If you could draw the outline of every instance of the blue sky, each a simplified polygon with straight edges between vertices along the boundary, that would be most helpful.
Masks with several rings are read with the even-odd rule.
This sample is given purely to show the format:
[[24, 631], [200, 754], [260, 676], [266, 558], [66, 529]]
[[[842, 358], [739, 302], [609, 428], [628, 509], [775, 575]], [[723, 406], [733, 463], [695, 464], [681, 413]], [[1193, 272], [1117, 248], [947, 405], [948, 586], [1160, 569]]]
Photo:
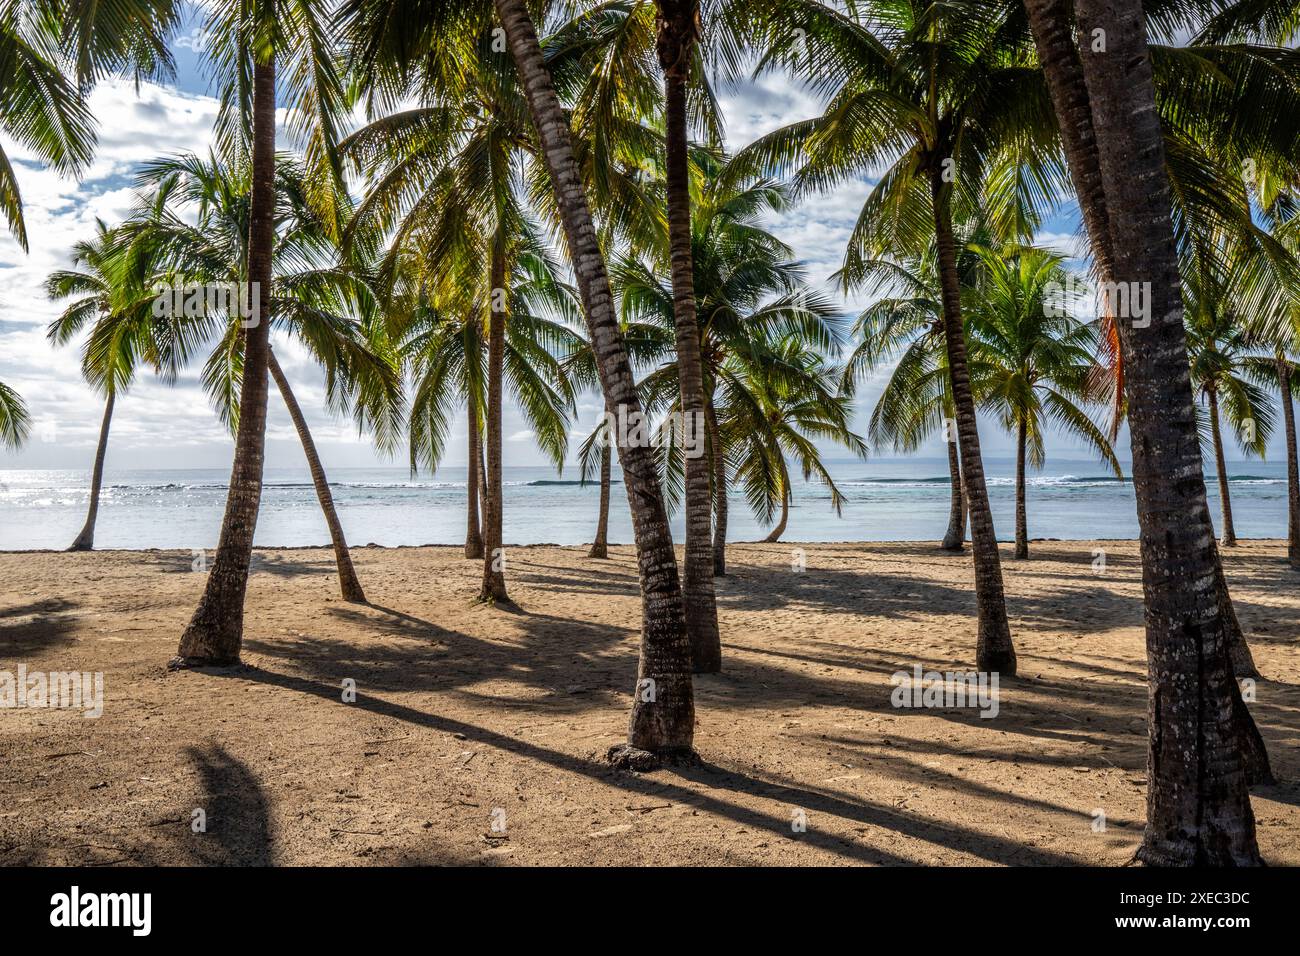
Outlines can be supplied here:
[[[6, 233], [0, 237], [0, 379], [22, 392], [36, 422], [32, 441], [19, 453], [0, 451], [0, 467], [89, 468], [102, 411], [102, 401], [80, 380], [78, 343], [56, 350], [44, 339], [44, 327], [60, 310], [41, 291], [47, 273], [66, 266], [73, 243], [92, 234], [96, 216], [114, 224], [129, 212], [134, 196], [131, 183], [135, 165], [163, 153], [207, 150], [216, 106], [203, 70], [202, 34], [189, 22], [176, 38], [177, 80], [169, 85], [110, 83], [93, 90], [90, 106], [99, 122], [99, 145], [94, 163], [79, 182], [57, 177], [8, 140], [4, 146], [16, 164], [26, 207], [30, 252], [25, 255]], [[195, 368], [171, 388], [143, 375], [117, 404], [108, 463], [113, 468], [226, 467], [230, 461], [232, 443], [203, 396]], [[823, 281], [839, 266], [846, 239], [871, 183], [862, 180], [809, 200], [772, 221], [771, 229], [794, 248], [814, 280]], [[349, 420], [336, 418], [325, 409], [322, 379], [303, 353], [286, 340], [275, 348], [306, 412], [327, 466], [405, 465], [404, 455], [392, 460], [379, 455]], [[735, 148], [776, 127], [817, 113], [817, 100], [784, 77], [768, 76], [721, 95], [730, 146]], [[278, 394], [271, 395], [267, 459], [271, 467], [302, 465], [301, 451]], [[535, 465], [544, 463], [516, 409], [505, 411], [506, 464]], [[1045, 225], [1040, 241], [1071, 253], [1077, 252], [1077, 210], [1069, 202]], [[986, 456], [999, 457], [1012, 454], [1011, 441], [990, 422], [982, 421], [981, 436]], [[1049, 460], [1088, 458], [1086, 451], [1074, 441], [1057, 436], [1048, 441]], [[867, 412], [878, 394], [881, 375], [863, 387], [857, 400], [857, 429], [864, 432]], [[581, 404], [574, 435], [586, 435], [602, 406], [593, 394]], [[464, 423], [459, 423], [448, 444], [447, 465], [464, 464]], [[944, 453], [938, 437], [918, 453], [921, 458], [941, 458]], [[1122, 434], [1120, 457], [1128, 459], [1127, 437]], [[830, 457], [845, 457], [843, 450], [830, 450]], [[863, 305], [849, 299], [846, 310]]]

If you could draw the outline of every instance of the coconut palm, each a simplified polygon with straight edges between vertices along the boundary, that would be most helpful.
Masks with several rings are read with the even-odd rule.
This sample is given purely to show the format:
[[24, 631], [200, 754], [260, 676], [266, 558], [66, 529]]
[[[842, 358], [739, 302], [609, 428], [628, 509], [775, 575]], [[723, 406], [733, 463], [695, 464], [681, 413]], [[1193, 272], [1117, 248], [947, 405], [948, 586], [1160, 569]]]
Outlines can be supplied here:
[[[614, 762], [646, 767], [664, 758], [681, 758], [693, 754], [694, 707], [690, 643], [686, 633], [680, 584], [653, 449], [620, 441], [619, 454], [635, 530], [643, 601], [642, 648], [626, 746], [611, 751]], [[606, 267], [564, 108], [557, 95], [529, 9], [521, 0], [495, 0], [494, 7], [517, 69], [555, 201], [592, 341], [599, 357], [598, 366], [606, 407], [641, 414], [630, 363], [616, 320]], [[356, 64], [368, 66], [362, 77], [367, 87], [381, 91], [405, 88], [406, 75], [417, 69], [441, 85], [450, 85], [490, 12], [486, 2], [426, 5], [414, 0], [347, 0], [344, 22]]]
[[52, 299], [72, 299], [58, 318], [51, 322], [46, 333], [54, 345], [65, 345], [89, 326], [90, 333], [82, 351], [82, 373], [91, 386], [105, 396], [105, 406], [93, 465], [88, 510], [84, 525], [69, 548], [70, 552], [93, 549], [107, 445], [116, 399], [127, 391], [142, 363], [148, 365], [168, 382], [173, 382], [197, 342], [195, 333], [182, 322], [154, 315], [154, 293], [150, 276], [137, 275], [128, 252], [129, 241], [123, 229], [111, 229], [98, 218], [95, 238], [75, 244], [70, 269], [57, 270], [46, 279], [46, 292]]
[[[858, 316], [849, 339], [857, 343], [845, 362], [840, 391], [853, 396], [860, 382], [877, 370], [891, 367], [869, 419], [868, 436], [876, 447], [892, 447], [896, 452], [910, 453], [941, 429], [947, 449], [950, 485], [950, 511], [948, 527], [939, 547], [957, 553], [963, 548], [967, 516], [956, 436], [950, 424], [955, 421], [943, 326], [941, 293], [938, 287], [935, 248], [920, 253], [893, 255], [861, 263], [861, 284], [865, 293], [880, 296]], [[959, 244], [958, 271], [963, 289], [971, 287], [980, 260], [973, 250], [975, 238], [984, 236], [967, 225]], [[980, 392], [975, 380], [978, 369], [972, 369], [973, 392]]]
[[1060, 290], [1070, 287], [1062, 256], [1034, 247], [1008, 247], [997, 251], [984, 246], [975, 250], [980, 263], [979, 278], [966, 297], [972, 367], [979, 367], [977, 396], [980, 406], [996, 416], [1003, 428], [1016, 435], [1016, 506], [1015, 557], [1029, 558], [1026, 493], [1026, 464], [1040, 469], [1045, 462], [1044, 430], [1047, 423], [1086, 444], [1119, 478], [1123, 476], [1107, 435], [1095, 424], [1083, 406], [1103, 401], [1101, 368], [1096, 364], [1097, 326], [1076, 320], [1060, 297]]
[[845, 499], [824, 464], [817, 441], [832, 441], [865, 458], [867, 451], [864, 441], [851, 430], [852, 401], [837, 391], [842, 372], [798, 335], [788, 334], [779, 340], [756, 349], [738, 349], [730, 352], [721, 375], [723, 399], [719, 405], [717, 435], [726, 454], [735, 461], [735, 473], [757, 518], [767, 523], [779, 506], [779, 519], [764, 541], [777, 542], [786, 529], [793, 494], [788, 460], [797, 462], [805, 482], [815, 477], [830, 490], [831, 505], [839, 515]]
[[[1138, 857], [1151, 864], [1256, 864], [1260, 861], [1241, 742], [1245, 720], [1205, 721], [1204, 713], [1240, 714], [1244, 709], [1229, 665], [1224, 614], [1216, 583], [1217, 557], [1206, 501], [1186, 345], [1166, 156], [1141, 0], [1079, 0], [1076, 14], [1108, 38], [1105, 55], [1068, 46], [1069, 22], [1053, 18], [1032, 23], [1046, 72], [1056, 75], [1080, 74], [1073, 96], [1062, 96], [1066, 84], [1052, 84], [1053, 99], [1071, 156], [1093, 154], [1109, 229], [1093, 232], [1093, 245], [1108, 241], [1117, 282], [1150, 281], [1150, 326], [1137, 330], [1128, 322], [1117, 322], [1125, 369], [1125, 381], [1143, 559], [1151, 720], [1147, 825]], [[1081, 206], [1093, 201], [1090, 192], [1079, 188]]]
[[841, 276], [847, 287], [857, 283], [862, 265], [884, 252], [922, 249], [934, 238], [942, 297], [945, 339], [973, 547], [979, 627], [976, 657], [979, 668], [1014, 675], [1015, 654], [1007, 619], [1000, 562], [983, 470], [963, 327], [954, 222], [977, 208], [986, 213], [994, 239], [1006, 241], [1026, 236], [1065, 178], [1054, 147], [1056, 125], [1044, 85], [1027, 45], [1008, 21], [1008, 9], [976, 2], [935, 5], [896, 0], [854, 4], [846, 14], [810, 0], [788, 0], [759, 21], [766, 52], [762, 65], [787, 64], [814, 78], [813, 87], [830, 98], [822, 116], [792, 124], [759, 139], [741, 155], [766, 168], [795, 167], [794, 185], [800, 192], [827, 189], [852, 178], [883, 171], [864, 204], [848, 246]]
[[[480, 483], [478, 438], [482, 425], [477, 411], [484, 405], [486, 342], [485, 318], [491, 292], [481, 280], [474, 286], [474, 276], [453, 272], [428, 275], [425, 264], [435, 261], [416, 245], [405, 256], [409, 273], [390, 300], [400, 317], [396, 321], [400, 349], [414, 382], [410, 421], [410, 459], [412, 470], [424, 465], [435, 470], [441, 461], [457, 407], [468, 398], [470, 442], [468, 543], [476, 528], [475, 515]], [[540, 447], [559, 470], [567, 457], [568, 411], [573, 402], [573, 390], [559, 359], [576, 349], [578, 340], [564, 320], [574, 312], [573, 292], [559, 279], [558, 268], [535, 233], [525, 235], [506, 285], [510, 320], [505, 327], [501, 361], [503, 381], [528, 421]]]
[[[381, 448], [395, 448], [399, 429], [401, 385], [386, 353], [383, 327], [375, 320], [363, 269], [342, 261], [332, 228], [309, 200], [304, 168], [287, 155], [277, 159], [272, 270], [275, 294], [262, 300], [272, 310], [270, 324], [297, 339], [324, 370], [327, 399], [336, 410], [353, 409], [360, 428], [370, 428]], [[252, 183], [250, 166], [187, 154], [153, 161], [142, 167], [137, 182], [144, 191], [139, 214], [126, 224], [138, 257], [151, 259], [171, 289], [246, 288], [249, 272], [248, 243]], [[244, 409], [241, 397], [249, 374], [244, 329], [249, 317], [228, 301], [225, 310], [192, 317], [217, 342], [204, 368], [203, 381], [224, 422], [237, 432]], [[298, 402], [268, 340], [265, 359], [300, 439], [333, 546], [342, 597], [363, 604], [365, 595], [356, 574], [322, 462]]]
[[[696, 150], [693, 157], [699, 183], [693, 218], [691, 259], [705, 381], [705, 417], [710, 439], [709, 457], [713, 477], [716, 526], [713, 545], [714, 573], [724, 573], [728, 498], [727, 443], [719, 431], [721, 417], [718, 402], [732, 400], [729, 390], [745, 391], [728, 362], [736, 353], [769, 354], [780, 341], [792, 336], [809, 347], [837, 351], [843, 339], [839, 319], [825, 297], [809, 288], [803, 266], [793, 258], [793, 251], [763, 227], [764, 217], [787, 208], [789, 192], [778, 182], [744, 174], [716, 151]], [[614, 285], [623, 322], [628, 329], [655, 326], [676, 335], [674, 288], [660, 279], [667, 261], [662, 246], [657, 256], [623, 256], [614, 267]], [[678, 361], [663, 355], [660, 366], [649, 373], [641, 384], [647, 408], [657, 413], [681, 413]], [[671, 480], [664, 486], [673, 500], [686, 468], [680, 448], [663, 460]], [[769, 367], [798, 376], [798, 370], [774, 361]]]
[[[91, 159], [95, 138], [93, 121], [83, 97], [93, 82], [109, 74], [130, 70], [138, 76], [166, 76], [172, 63], [164, 41], [178, 14], [174, 0], [85, 0], [13, 2], [0, 3], [0, 130], [62, 175], [76, 175]], [[0, 143], [0, 208], [12, 235], [25, 252], [28, 246], [22, 199], [14, 169]], [[30, 426], [30, 416], [20, 395], [0, 381], [0, 443], [15, 449], [25, 440]]]
[[[1221, 504], [1221, 547], [1237, 545], [1221, 426], [1221, 410], [1232, 429], [1243, 452], [1263, 457], [1273, 426], [1273, 416], [1266, 390], [1249, 379], [1244, 364], [1252, 359], [1253, 348], [1246, 326], [1233, 301], [1233, 264], [1222, 244], [1198, 245], [1196, 253], [1183, 266], [1183, 293], [1192, 385], [1205, 404]], [[1265, 360], [1253, 363], [1267, 367], [1271, 362]]]
[[311, 200], [327, 223], [338, 210], [342, 179], [336, 150], [338, 117], [343, 114], [343, 88], [337, 66], [332, 20], [336, 4], [317, 0], [247, 0], [211, 7], [204, 27], [212, 42], [212, 66], [221, 101], [215, 136], [225, 156], [250, 156], [251, 182], [245, 274], [253, 310], [260, 319], [240, 331], [242, 370], [234, 456], [225, 513], [214, 559], [206, 576], [204, 592], [180, 640], [172, 668], [237, 663], [242, 642], [243, 609], [255, 530], [261, 500], [269, 363], [276, 204], [275, 190], [277, 85], [284, 93], [290, 131], [304, 142]]

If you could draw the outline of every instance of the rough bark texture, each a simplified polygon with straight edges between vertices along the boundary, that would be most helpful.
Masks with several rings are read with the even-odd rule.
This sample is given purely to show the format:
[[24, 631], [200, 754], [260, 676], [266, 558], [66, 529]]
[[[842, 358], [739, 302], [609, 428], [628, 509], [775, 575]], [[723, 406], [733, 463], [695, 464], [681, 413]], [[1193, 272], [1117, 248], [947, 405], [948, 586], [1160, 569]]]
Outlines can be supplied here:
[[1017, 441], [1016, 487], [1015, 544], [1015, 559], [1028, 559], [1029, 555], [1027, 526], [1026, 483], [1027, 428], [1023, 420], [1018, 424]]
[[253, 127], [248, 278], [254, 285], [258, 306], [256, 323], [244, 329], [243, 373], [233, 465], [227, 501], [215, 558], [207, 574], [203, 596], [181, 638], [172, 667], [233, 665], [239, 662], [245, 598], [254, 536], [262, 489], [268, 385], [267, 365], [270, 319], [269, 310], [274, 239], [275, 111], [275, 65], [273, 60], [253, 65]]
[[[693, 754], [694, 711], [691, 646], [686, 632], [682, 597], [675, 555], [652, 448], [619, 444], [619, 458], [633, 522], [643, 600], [642, 642], [627, 745], [610, 753], [613, 761], [641, 767], [654, 759], [691, 759]], [[544, 61], [537, 35], [523, 0], [494, 0], [521, 77], [557, 201], [587, 323], [607, 408], [641, 413], [628, 357], [614, 311], [608, 275], [572, 148], [572, 135]]]
[[[697, 8], [695, 0], [659, 0], [657, 55], [665, 76], [666, 186], [676, 346], [681, 409], [685, 428], [704, 424], [703, 367], [693, 281], [686, 94], [695, 37]], [[685, 458], [685, 537], [683, 579], [686, 621], [692, 647], [693, 666], [696, 673], [715, 673], [721, 670], [721, 650], [713, 577], [711, 463], [707, 455]]]
[[1004, 677], [1016, 674], [1016, 657], [1007, 617], [999, 552], [984, 476], [973, 397], [970, 385], [955, 244], [940, 165], [936, 162], [930, 174], [942, 294], [945, 341], [950, 372], [966, 501], [969, 510], [978, 620], [977, 666], [980, 671], [1000, 673]]
[[487, 490], [483, 500], [483, 533], [484, 543], [482, 583], [479, 600], [492, 603], [508, 601], [505, 577], [503, 539], [502, 424], [503, 372], [505, 341], [507, 268], [504, 247], [505, 237], [498, 234], [492, 238], [490, 277], [485, 447], [486, 455], [485, 485]]
[[[1137, 859], [1152, 865], [1248, 865], [1260, 863], [1240, 744], [1241, 734], [1216, 575], [1216, 549], [1206, 499], [1190, 376], [1162, 135], [1157, 112], [1140, 0], [1076, 0], [1076, 18], [1083, 38], [1104, 29], [1106, 52], [1095, 52], [1086, 44], [1081, 54], [1106, 202], [1111, 218], [1109, 237], [1117, 282], [1151, 283], [1150, 325], [1136, 329], [1128, 319], [1119, 320], [1143, 563], [1148, 658], [1149, 728], [1147, 825]], [[1051, 55], [1044, 61], [1051, 72], [1060, 65]]]
[[475, 560], [483, 558], [484, 548], [480, 525], [479, 501], [480, 497], [480, 480], [479, 469], [480, 461], [478, 413], [476, 396], [471, 389], [468, 402], [467, 499], [467, 530], [464, 552], [467, 559]]
[[86, 520], [80, 532], [67, 550], [72, 551], [81, 551], [92, 550], [94, 546], [94, 535], [103, 477], [104, 464], [115, 400], [115, 392], [110, 390], [107, 396], [92, 473], [90, 495]]
[[298, 403], [272, 349], [267, 347], [268, 368], [275, 381], [295, 427], [307, 461], [315, 490], [327, 524], [335, 556], [342, 598], [347, 602], [366, 603], [365, 595], [357, 577], [328, 482], [313, 439]]
[[949, 525], [941, 544], [942, 550], [962, 552], [965, 538], [966, 512], [964, 493], [960, 469], [960, 459], [956, 440], [946, 442], [951, 486]]
[[600, 490], [598, 522], [595, 537], [588, 556], [594, 558], [608, 558], [608, 527], [611, 485], [612, 454], [608, 438], [602, 445], [600, 471]]
[[1280, 380], [1287, 454], [1288, 508], [1288, 559], [1292, 568], [1300, 570], [1300, 463], [1297, 456], [1297, 436], [1291, 384], [1291, 365], [1284, 355], [1279, 355], [1277, 359]]
[[1229, 483], [1221, 431], [1217, 393], [1212, 386], [1207, 392], [1212, 436], [1216, 465], [1216, 470], [1221, 506], [1221, 545], [1228, 547], [1236, 546], [1237, 542], [1232, 513]]
[[713, 402], [709, 400], [706, 405], [709, 433], [709, 443], [714, 471], [713, 482], [714, 509], [713, 570], [715, 576], [726, 576], [726, 549], [728, 522], [728, 487], [725, 457]]

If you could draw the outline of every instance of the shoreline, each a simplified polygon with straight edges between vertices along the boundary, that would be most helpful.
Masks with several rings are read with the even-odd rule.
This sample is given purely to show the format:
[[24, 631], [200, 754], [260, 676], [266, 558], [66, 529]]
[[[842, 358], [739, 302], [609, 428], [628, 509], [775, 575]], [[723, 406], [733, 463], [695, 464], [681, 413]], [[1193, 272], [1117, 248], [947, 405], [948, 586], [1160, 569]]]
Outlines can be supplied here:
[[[787, 545], [804, 548], [884, 545], [933, 545], [936, 551], [958, 557], [970, 554], [970, 542], [959, 552], [945, 551], [938, 546], [938, 539], [849, 539], [830, 541], [783, 540], [775, 542], [754, 539], [729, 541], [726, 547], [757, 545]], [[49, 548], [31, 549], [0, 549], [0, 555], [73, 554], [146, 554], [191, 553], [196, 549], [177, 547], [173, 548], [97, 548], [83, 552]], [[463, 549], [463, 542], [447, 543], [432, 542], [412, 545], [384, 545], [373, 543], [348, 545], [350, 551], [395, 551], [453, 549]], [[1139, 538], [1046, 538], [1029, 538], [1029, 544], [1138, 544]], [[550, 542], [536, 542], [521, 544], [505, 542], [502, 547], [513, 549], [531, 549], [552, 548], [571, 551], [590, 547], [591, 542], [564, 544]], [[253, 551], [333, 551], [332, 544], [254, 545]], [[1254, 545], [1275, 545], [1286, 549], [1287, 539], [1277, 537], [1248, 537], [1238, 535], [1238, 542]], [[634, 548], [634, 543], [608, 541], [609, 548]], [[999, 546], [1014, 546], [1014, 540], [998, 538]], [[682, 544], [675, 541], [675, 546], [680, 552]], [[215, 551], [215, 547], [206, 550]]]

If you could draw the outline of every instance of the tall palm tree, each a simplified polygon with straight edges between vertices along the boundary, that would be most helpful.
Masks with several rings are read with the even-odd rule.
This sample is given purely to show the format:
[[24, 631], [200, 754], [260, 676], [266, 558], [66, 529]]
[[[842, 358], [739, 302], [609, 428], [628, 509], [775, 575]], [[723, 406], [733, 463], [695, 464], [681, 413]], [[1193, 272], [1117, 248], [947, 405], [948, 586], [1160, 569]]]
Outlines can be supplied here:
[[[325, 370], [327, 398], [336, 409], [354, 408], [360, 428], [371, 427], [381, 448], [395, 447], [401, 406], [400, 383], [387, 355], [381, 324], [364, 319], [372, 296], [361, 264], [344, 262], [330, 225], [309, 200], [306, 173], [299, 162], [281, 155], [276, 163], [273, 264], [275, 295], [264, 300], [273, 311], [268, 323], [295, 336]], [[153, 270], [167, 274], [172, 289], [218, 285], [234, 290], [246, 282], [251, 185], [249, 166], [184, 154], [146, 163], [137, 180], [144, 190], [139, 213], [123, 227], [132, 234], [137, 257], [153, 261]], [[357, 604], [365, 601], [321, 459], [295, 394], [268, 341], [266, 361], [300, 440], [332, 543], [343, 599]], [[247, 365], [242, 328], [246, 318], [227, 304], [224, 314], [204, 314], [194, 322], [218, 340], [204, 370], [204, 382], [223, 420], [237, 431], [242, 408], [240, 398]]]
[[95, 238], [77, 243], [73, 250], [71, 268], [53, 272], [46, 281], [46, 292], [52, 299], [74, 298], [48, 327], [47, 334], [52, 343], [62, 346], [89, 326], [91, 331], [81, 353], [84, 378], [106, 398], [93, 466], [88, 511], [82, 528], [68, 549], [72, 551], [93, 550], [108, 440], [116, 399], [129, 388], [141, 363], [148, 364], [167, 381], [174, 381], [196, 338], [183, 323], [153, 315], [154, 290], [148, 276], [135, 276], [124, 229], [111, 229], [98, 218]]
[[[400, 316], [396, 321], [399, 346], [414, 380], [410, 422], [410, 461], [413, 469], [423, 465], [436, 470], [442, 458], [457, 405], [468, 396], [471, 434], [482, 429], [476, 412], [483, 406], [486, 349], [484, 321], [490, 290], [459, 273], [428, 274], [428, 265], [436, 261], [415, 245], [409, 252], [409, 274], [389, 301]], [[560, 469], [567, 454], [568, 409], [573, 400], [572, 388], [559, 358], [577, 347], [577, 338], [559, 317], [573, 312], [572, 291], [559, 280], [557, 263], [550, 259], [537, 234], [525, 234], [506, 284], [510, 319], [504, 331], [501, 377], [524, 414], [543, 452]], [[478, 497], [478, 441], [470, 438], [471, 469], [469, 475], [471, 514], [468, 531], [475, 530], [472, 508]]]
[[342, 113], [343, 89], [336, 63], [331, 18], [334, 5], [314, 0], [246, 0], [237, 4], [221, 4], [212, 9], [205, 27], [213, 39], [213, 62], [221, 99], [216, 134], [223, 151], [236, 155], [247, 149], [252, 155], [246, 278], [257, 321], [241, 331], [242, 376], [234, 456], [226, 507], [215, 557], [206, 576], [203, 594], [180, 640], [171, 668], [237, 664], [242, 643], [244, 603], [262, 487], [270, 344], [269, 338], [275, 238], [275, 196], [277, 73], [279, 69], [292, 131], [304, 139], [314, 202], [327, 212], [341, 194], [341, 170], [336, 152], [337, 118]]
[[[692, 257], [692, 229], [687, 120], [687, 91], [699, 21], [698, 0], [658, 0], [657, 55], [663, 73], [666, 149], [666, 190], [680, 407], [685, 426], [703, 431], [706, 414], [700, 328], [697, 320]], [[685, 497], [686, 531], [683, 582], [687, 628], [690, 636], [695, 673], [714, 673], [721, 670], [721, 649], [713, 579], [712, 508], [711, 486], [714, 469], [707, 456], [687, 456], [685, 463]]]
[[1052, 301], [1069, 283], [1062, 256], [1034, 247], [1008, 247], [998, 251], [985, 246], [977, 250], [981, 267], [978, 283], [967, 295], [972, 366], [980, 367], [979, 406], [993, 413], [1016, 440], [1016, 505], [1015, 558], [1029, 558], [1026, 492], [1026, 464], [1040, 469], [1045, 461], [1044, 426], [1049, 419], [1059, 430], [1084, 442], [1119, 478], [1123, 474], [1106, 434], [1093, 421], [1083, 406], [1103, 401], [1095, 326], [1077, 321], [1061, 301]]
[[[690, 641], [686, 633], [680, 582], [653, 449], [620, 440], [619, 455], [635, 529], [642, 596], [642, 647], [626, 745], [610, 752], [615, 763], [647, 767], [662, 759], [691, 759], [695, 718]], [[615, 315], [605, 261], [574, 150], [574, 139], [549, 71], [528, 6], [521, 0], [496, 0], [493, 5], [524, 90], [578, 286], [590, 338], [594, 344], [606, 407], [641, 414], [631, 367]], [[386, 77], [401, 76], [418, 67], [441, 81], [463, 63], [468, 37], [477, 38], [488, 12], [486, 2], [427, 6], [415, 0], [350, 0], [344, 6], [345, 24], [356, 62], [371, 65], [374, 74], [365, 81], [372, 87], [385, 88]]]
[[815, 78], [813, 88], [830, 96], [822, 116], [793, 124], [761, 138], [743, 153], [763, 166], [798, 166], [794, 181], [802, 191], [828, 188], [851, 178], [885, 169], [865, 203], [849, 243], [842, 276], [846, 286], [857, 282], [861, 264], [888, 250], [921, 249], [934, 237], [943, 307], [944, 333], [973, 547], [978, 617], [977, 665], [983, 670], [1015, 674], [1016, 659], [1006, 612], [999, 553], [985, 483], [965, 339], [954, 223], [976, 208], [987, 210], [995, 239], [1006, 241], [1023, 237], [1064, 178], [1053, 145], [1055, 125], [1043, 83], [1025, 43], [1009, 25], [1007, 9], [974, 1], [935, 5], [906, 0], [878, 0], [853, 6], [846, 14], [811, 0], [788, 0], [760, 21], [766, 64], [787, 63]]
[[[1217, 564], [1205, 493], [1185, 342], [1168, 174], [1141, 0], [1077, 0], [1079, 23], [1105, 32], [1105, 53], [1052, 40], [1070, 34], [1069, 22], [1031, 20], [1046, 73], [1059, 75], [1077, 69], [1084, 82], [1073, 100], [1061, 95], [1064, 84], [1050, 84], [1054, 102], [1071, 154], [1094, 150], [1109, 227], [1092, 242], [1109, 242], [1117, 282], [1151, 282], [1151, 325], [1140, 330], [1118, 321], [1134, 462], [1146, 602], [1150, 731], [1147, 825], [1139, 857], [1150, 864], [1258, 864], [1259, 857], [1242, 756], [1239, 720], [1204, 720], [1205, 713], [1234, 714], [1243, 708], [1228, 661], [1223, 613], [1215, 579]], [[1090, 200], [1081, 189], [1081, 206]]]

